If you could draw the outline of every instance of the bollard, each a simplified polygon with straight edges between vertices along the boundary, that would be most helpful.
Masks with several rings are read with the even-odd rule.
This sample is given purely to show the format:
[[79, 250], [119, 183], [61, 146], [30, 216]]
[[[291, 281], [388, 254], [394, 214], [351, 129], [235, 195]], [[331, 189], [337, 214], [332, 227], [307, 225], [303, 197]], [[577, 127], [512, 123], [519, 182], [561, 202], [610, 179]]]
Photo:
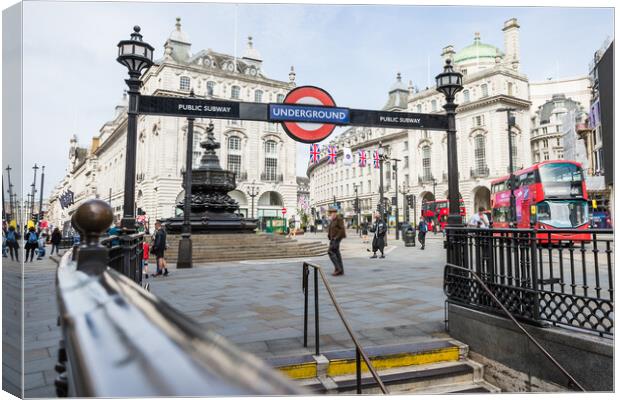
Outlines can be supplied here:
[[110, 206], [106, 202], [97, 199], [93, 199], [84, 202], [78, 208], [72, 218], [72, 221], [75, 227], [81, 234], [81, 242], [77, 250], [77, 269], [91, 275], [99, 275], [107, 268], [108, 262], [108, 249], [102, 246], [99, 242], [100, 237], [110, 226], [113, 220], [113, 212]]

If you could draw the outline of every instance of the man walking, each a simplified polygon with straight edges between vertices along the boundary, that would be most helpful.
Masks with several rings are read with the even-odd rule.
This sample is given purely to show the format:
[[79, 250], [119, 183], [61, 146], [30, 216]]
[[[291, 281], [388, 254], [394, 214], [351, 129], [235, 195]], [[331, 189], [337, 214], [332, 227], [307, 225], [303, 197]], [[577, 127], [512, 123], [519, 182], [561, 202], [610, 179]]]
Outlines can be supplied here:
[[381, 214], [375, 211], [375, 222], [373, 226], [370, 230], [374, 233], [372, 244], [372, 248], [373, 254], [370, 258], [377, 258], [377, 251], [381, 252], [380, 258], [385, 258], [384, 254], [385, 242], [385, 238], [387, 231], [387, 226], [385, 222], [381, 218]]
[[418, 228], [418, 239], [420, 243], [422, 251], [423, 250], [425, 249], [425, 238], [426, 234], [428, 231], [428, 225], [424, 217], [422, 216], [419, 223]]
[[156, 272], [153, 276], [157, 276], [162, 275], [162, 270], [164, 276], [168, 276], [168, 271], [166, 266], [166, 262], [164, 257], [164, 253], [166, 249], [166, 233], [161, 224], [161, 221], [156, 221], [155, 226], [156, 231], [155, 236], [154, 242], [152, 248], [152, 253], [154, 253], [156, 257]]
[[340, 241], [346, 237], [346, 231], [343, 219], [338, 213], [336, 208], [330, 207], [328, 211], [330, 220], [330, 223], [328, 229], [328, 238], [330, 242], [329, 247], [328, 254], [335, 267], [335, 271], [331, 274], [334, 276], [344, 275], [342, 256], [340, 252]]

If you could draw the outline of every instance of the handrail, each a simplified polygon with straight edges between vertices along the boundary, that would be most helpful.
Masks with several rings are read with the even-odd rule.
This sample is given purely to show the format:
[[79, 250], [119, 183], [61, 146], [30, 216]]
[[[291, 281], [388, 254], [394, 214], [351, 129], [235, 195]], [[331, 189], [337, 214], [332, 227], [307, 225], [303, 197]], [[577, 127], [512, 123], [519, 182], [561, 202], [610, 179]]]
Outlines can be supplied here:
[[57, 291], [62, 337], [56, 370], [59, 374], [56, 384], [57, 396], [85, 397], [224, 396], [305, 394], [303, 390], [286, 379], [257, 357], [240, 350], [218, 334], [204, 329], [141, 287], [130, 278], [108, 267], [99, 274], [90, 274], [80, 269], [70, 250], [61, 258], [57, 274]]
[[478, 275], [474, 271], [467, 268], [448, 263], [447, 262], [446, 267], [453, 268], [470, 273], [474, 278], [482, 287], [493, 300], [512, 321], [528, 338], [545, 356], [549, 360], [576, 386], [582, 391], [586, 392], [586, 390], [555, 358], [526, 330], [523, 327], [493, 293]]
[[356, 351], [356, 372], [357, 394], [361, 394], [361, 358], [363, 359], [375, 381], [380, 388], [383, 394], [390, 394], [382, 381], [356, 337], [353, 331], [345, 317], [343, 312], [328, 281], [322, 268], [317, 264], [309, 262], [303, 262], [303, 271], [302, 284], [305, 297], [304, 310], [304, 346], [307, 346], [307, 315], [308, 293], [308, 279], [309, 271], [308, 267], [314, 268], [314, 285], [315, 307], [315, 348], [318, 356], [319, 346], [319, 327], [318, 323], [319, 319], [318, 308], [318, 286], [317, 271], [319, 273], [338, 315], [340, 318], [347, 332], [355, 345]]

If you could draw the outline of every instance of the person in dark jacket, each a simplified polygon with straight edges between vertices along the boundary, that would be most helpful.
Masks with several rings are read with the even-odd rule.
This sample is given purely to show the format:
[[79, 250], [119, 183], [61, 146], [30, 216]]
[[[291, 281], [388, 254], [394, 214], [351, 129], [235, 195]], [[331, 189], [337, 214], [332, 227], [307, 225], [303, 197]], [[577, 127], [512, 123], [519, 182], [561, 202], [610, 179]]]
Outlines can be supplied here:
[[373, 254], [370, 258], [377, 258], [377, 251], [381, 252], [380, 258], [385, 258], [384, 252], [385, 244], [385, 238], [387, 231], [387, 226], [385, 222], [381, 218], [380, 213], [376, 212], [375, 215], [375, 222], [370, 231], [374, 233], [372, 244], [372, 248]]
[[38, 247], [38, 236], [36, 230], [32, 225], [29, 229], [25, 237], [25, 250], [26, 248], [25, 263], [30, 256], [30, 262], [33, 262], [33, 259], [35, 251]]
[[346, 231], [343, 219], [338, 213], [336, 208], [332, 208], [330, 207], [328, 211], [330, 219], [330, 223], [328, 229], [328, 238], [330, 241], [328, 254], [335, 267], [335, 271], [331, 275], [336, 276], [343, 275], [344, 273], [342, 257], [340, 251], [340, 243], [342, 239], [346, 238]]
[[19, 246], [18, 242], [19, 236], [18, 232], [14, 226], [10, 225], [7, 232], [6, 238], [7, 242], [6, 244], [8, 248], [11, 259], [19, 262]]
[[51, 243], [52, 247], [51, 248], [50, 255], [53, 255], [55, 249], [57, 256], [59, 253], [59, 246], [61, 242], [62, 238], [62, 235], [59, 229], [59, 228], [56, 227], [53, 231], [51, 237]]
[[426, 233], [427, 233], [429, 229], [425, 217], [421, 216], [420, 221], [418, 227], [418, 239], [421, 245], [421, 249], [424, 250], [425, 248], [425, 241]]
[[155, 238], [153, 244], [151, 248], [151, 252], [155, 254], [156, 258], [156, 272], [153, 276], [157, 276], [162, 275], [166, 276], [169, 274], [166, 266], [166, 262], [164, 257], [164, 253], [166, 249], [166, 233], [162, 226], [160, 220], [155, 223], [156, 234], [155, 232]]

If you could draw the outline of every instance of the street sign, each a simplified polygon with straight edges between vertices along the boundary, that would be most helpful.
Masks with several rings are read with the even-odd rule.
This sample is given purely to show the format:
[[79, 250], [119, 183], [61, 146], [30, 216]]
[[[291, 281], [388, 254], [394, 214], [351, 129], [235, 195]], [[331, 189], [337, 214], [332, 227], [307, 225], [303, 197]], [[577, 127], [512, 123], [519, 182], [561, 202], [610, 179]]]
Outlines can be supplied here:
[[[335, 108], [336, 104], [332, 97], [325, 90], [312, 86], [301, 86], [290, 91], [285, 98], [282, 105], [270, 104], [269, 120], [282, 121], [282, 126], [286, 133], [293, 139], [300, 142], [309, 143], [319, 142], [329, 136], [335, 128], [336, 124], [345, 124], [349, 122], [349, 109]], [[279, 119], [271, 119], [273, 117]]]
[[282, 208], [281, 211], [284, 216], [287, 212], [287, 209], [286, 208]]
[[238, 102], [200, 99], [196, 98], [186, 98], [142, 95], [140, 98], [138, 108], [138, 113], [148, 114], [163, 115], [183, 117], [200, 117], [240, 119], [240, 103]]
[[392, 128], [413, 129], [445, 130], [447, 127], [447, 119], [446, 115], [436, 114], [427, 114], [400, 112], [350, 109], [350, 125], [365, 126], [376, 126]]

